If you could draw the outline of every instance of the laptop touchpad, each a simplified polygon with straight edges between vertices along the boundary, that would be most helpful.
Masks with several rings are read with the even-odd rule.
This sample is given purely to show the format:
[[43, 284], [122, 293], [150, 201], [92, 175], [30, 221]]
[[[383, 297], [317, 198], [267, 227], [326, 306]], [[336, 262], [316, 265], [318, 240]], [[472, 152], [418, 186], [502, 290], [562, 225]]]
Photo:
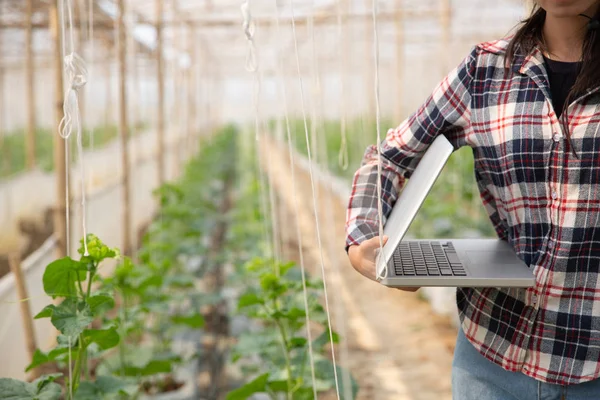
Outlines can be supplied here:
[[518, 259], [515, 259], [515, 254], [509, 251], [467, 251], [466, 255], [471, 265], [476, 266], [501, 265], [517, 265], [517, 266], [521, 264]]

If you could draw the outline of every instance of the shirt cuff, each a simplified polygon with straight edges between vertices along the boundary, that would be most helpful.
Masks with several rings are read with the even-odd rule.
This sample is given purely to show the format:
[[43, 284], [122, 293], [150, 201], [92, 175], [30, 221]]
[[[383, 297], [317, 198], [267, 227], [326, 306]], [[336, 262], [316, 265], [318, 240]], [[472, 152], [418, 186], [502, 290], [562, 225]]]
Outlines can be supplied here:
[[379, 227], [371, 224], [365, 223], [360, 224], [352, 226], [347, 229], [347, 233], [345, 250], [348, 252], [349, 247], [353, 245], [358, 245], [363, 242], [374, 237], [378, 236], [379, 232]]

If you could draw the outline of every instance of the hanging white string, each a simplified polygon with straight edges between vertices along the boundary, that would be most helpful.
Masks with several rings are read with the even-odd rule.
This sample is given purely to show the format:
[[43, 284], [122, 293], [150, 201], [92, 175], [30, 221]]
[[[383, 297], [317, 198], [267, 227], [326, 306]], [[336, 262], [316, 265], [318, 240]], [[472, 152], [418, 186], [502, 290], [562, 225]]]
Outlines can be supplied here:
[[[249, 53], [247, 58], [245, 67], [248, 72], [252, 72], [254, 77], [254, 121], [255, 143], [260, 142], [260, 103], [261, 81], [259, 73], [259, 68], [254, 41], [255, 25], [250, 12], [250, 2], [247, 0], [241, 6], [241, 11], [243, 19], [242, 27], [247, 40], [249, 44]], [[270, 214], [274, 225], [273, 212], [273, 206], [270, 213], [268, 205], [271, 200], [271, 193], [266, 193], [265, 188], [265, 175], [262, 170], [260, 164], [260, 149], [257, 143], [256, 150], [256, 154], [259, 164], [257, 164], [260, 184], [260, 196], [262, 213], [265, 217]], [[269, 250], [274, 257], [277, 253], [277, 247], [275, 234], [272, 239], [269, 232], [268, 222], [267, 218], [263, 218], [263, 229], [266, 243], [271, 246]], [[279, 273], [279, 267], [277, 263], [275, 265], [277, 275]], [[269, 179], [267, 173], [267, 180]]]
[[258, 68], [256, 56], [256, 50], [254, 45], [254, 41], [255, 25], [251, 15], [250, 8], [250, 0], [246, 0], [241, 7], [241, 11], [244, 19], [243, 22], [243, 29], [246, 36], [248, 43], [248, 53], [246, 61], [246, 68], [248, 72], [255, 72]]
[[[255, 101], [255, 115], [258, 115], [258, 110], [259, 104], [258, 100], [260, 95], [260, 82], [258, 74], [258, 63], [254, 41], [255, 25], [250, 10], [250, 0], [246, 0], [241, 6], [241, 11], [243, 18], [242, 27], [248, 43], [248, 52], [245, 67], [248, 72], [253, 72], [255, 79], [254, 85], [255, 85], [254, 91]], [[259, 125], [258, 118], [256, 118], [255, 125], [256, 140], [259, 141]]]
[[339, 42], [338, 46], [340, 50], [339, 58], [340, 62], [341, 87], [340, 116], [341, 143], [338, 158], [338, 164], [345, 172], [349, 165], [349, 160], [347, 140], [346, 121], [346, 97], [344, 81], [345, 77], [346, 60], [344, 56], [345, 50], [343, 44], [346, 39], [344, 36], [344, 32], [342, 18], [341, 2], [345, 0], [337, 0], [337, 20], [338, 38]]
[[[377, 153], [378, 157], [377, 172], [377, 202], [379, 225], [379, 255], [378, 259], [384, 259], [383, 254], [383, 237], [384, 233], [383, 224], [382, 195], [382, 184], [381, 180], [382, 172], [381, 139], [380, 102], [379, 87], [380, 83], [379, 70], [379, 48], [378, 25], [378, 0], [373, 0], [372, 5], [372, 11], [374, 35], [374, 47], [375, 69], [375, 102], [376, 107]], [[382, 269], [383, 273], [382, 274], [378, 264], [377, 263], [376, 270], [376, 278], [379, 280], [384, 279], [387, 275], [387, 268]]]
[[[67, 0], [63, 5], [63, 11], [64, 13], [66, 3], [67, 23], [65, 24], [64, 19], [61, 25], [63, 34], [63, 38], [66, 38], [65, 29], [68, 24], [69, 36], [69, 54], [64, 55], [63, 61], [64, 65], [64, 75], [68, 83], [64, 98], [63, 109], [64, 115], [59, 125], [59, 134], [65, 140], [66, 148], [66, 170], [67, 188], [66, 192], [67, 246], [67, 254], [70, 254], [69, 244], [70, 240], [69, 225], [70, 204], [69, 193], [69, 186], [68, 181], [70, 169], [69, 164], [69, 155], [67, 141], [74, 129], [76, 131], [78, 154], [80, 169], [82, 220], [84, 255], [88, 256], [87, 241], [86, 211], [85, 176], [85, 167], [83, 157], [82, 132], [81, 114], [79, 105], [78, 92], [88, 82], [88, 72], [84, 60], [74, 51], [74, 40], [73, 17], [71, 0]], [[64, 42], [63, 49], [63, 54], [66, 53], [67, 46]]]
[[301, 107], [304, 125], [305, 136], [307, 147], [307, 154], [309, 165], [309, 172], [311, 183], [313, 204], [315, 216], [317, 241], [319, 248], [321, 269], [324, 289], [325, 304], [331, 347], [331, 351], [337, 398], [340, 399], [340, 394], [335, 353], [333, 342], [333, 333], [330, 314], [326, 279], [323, 253], [320, 229], [318, 208], [314, 178], [312, 158], [311, 152], [305, 103], [305, 98], [302, 79], [297, 35], [296, 31], [295, 16], [293, 0], [290, 0], [292, 27], [294, 45], [297, 71], [299, 82], [301, 101]]
[[[306, 270], [304, 261], [303, 246], [303, 239], [300, 226], [299, 207], [299, 199], [296, 182], [294, 152], [293, 153], [291, 132], [287, 100], [287, 94], [284, 75], [283, 74], [282, 59], [280, 56], [276, 64], [281, 83], [285, 123], [286, 123], [286, 129], [291, 176], [292, 190], [294, 201], [296, 232], [298, 243], [299, 261], [300, 265], [303, 291], [303, 299], [305, 310], [305, 321], [308, 347], [308, 351], [314, 400], [318, 398], [317, 394], [314, 357], [312, 343], [312, 334], [310, 330], [310, 313], [308, 305], [308, 294], [306, 282]], [[280, 23], [280, 12], [277, 4], [277, 0], [274, 3], [276, 11], [276, 30], [278, 39], [282, 37]]]
[[[337, 20], [339, 57], [339, 61], [341, 89], [340, 114], [341, 143], [338, 158], [338, 165], [345, 171], [349, 165], [346, 124], [346, 89], [345, 84], [347, 61], [345, 44], [348, 39], [344, 35], [344, 27], [342, 19], [342, 9], [341, 4], [343, 0], [338, 0], [336, 4]], [[342, 370], [342, 378], [344, 399], [352, 399], [352, 389], [350, 371], [348, 367], [349, 354], [346, 322], [345, 313], [345, 306], [339, 298], [335, 304], [336, 310], [338, 329], [342, 338], [340, 345], [340, 363], [347, 367]], [[338, 280], [342, 272], [339, 269], [337, 250], [330, 239], [330, 244], [331, 264], [337, 270]], [[334, 200], [333, 181], [331, 181], [330, 192], [328, 198], [330, 205], [329, 209], [333, 209], [334, 205]], [[333, 227], [335, 224], [333, 213], [328, 213], [332, 236], [335, 231]], [[324, 151], [324, 165], [329, 165], [327, 151]]]

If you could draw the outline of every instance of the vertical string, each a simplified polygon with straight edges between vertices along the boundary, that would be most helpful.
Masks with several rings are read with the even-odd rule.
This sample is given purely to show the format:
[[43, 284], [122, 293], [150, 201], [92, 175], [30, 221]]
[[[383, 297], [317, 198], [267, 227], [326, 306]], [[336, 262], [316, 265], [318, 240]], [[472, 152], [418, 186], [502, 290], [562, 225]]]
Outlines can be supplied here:
[[349, 163], [349, 158], [347, 140], [346, 113], [346, 101], [345, 82], [345, 72], [347, 57], [345, 57], [345, 47], [343, 44], [348, 39], [344, 37], [344, 26], [342, 18], [341, 2], [346, 0], [338, 0], [336, 9], [337, 15], [338, 44], [339, 52], [341, 84], [340, 118], [341, 143], [338, 155], [338, 164], [343, 171], [347, 170]]
[[[84, 251], [84, 255], [88, 255], [87, 242], [86, 210], [85, 167], [83, 154], [81, 113], [79, 105], [78, 92], [88, 82], [88, 72], [84, 60], [75, 52], [74, 43], [73, 17], [71, 0], [63, 0], [61, 9], [63, 17], [61, 21], [62, 38], [66, 37], [66, 26], [68, 25], [69, 34], [68, 53], [67, 55], [67, 44], [63, 44], [63, 51], [64, 73], [68, 83], [68, 87], [65, 94], [63, 108], [64, 115], [59, 126], [59, 134], [65, 141], [65, 163], [67, 168], [65, 172], [66, 186], [66, 212], [67, 254], [70, 254], [70, 201], [69, 190], [70, 158], [68, 140], [74, 128], [77, 136], [77, 145], [80, 170], [81, 206]], [[65, 11], [67, 22], [64, 21]]]
[[332, 330], [326, 279], [325, 274], [324, 260], [320, 230], [318, 206], [317, 201], [313, 170], [313, 165], [311, 152], [305, 103], [305, 98], [303, 86], [297, 35], [296, 31], [295, 16], [293, 0], [290, 0], [291, 15], [293, 38], [295, 53], [297, 71], [299, 82], [302, 112], [309, 165], [309, 169], [311, 184], [313, 204], [315, 216], [317, 241], [319, 248], [321, 269], [324, 287], [325, 307], [326, 311], [331, 347], [332, 361], [334, 369], [334, 374], [337, 398], [340, 399], [340, 395], [339, 384], [335, 354], [333, 343], [333, 330]]
[[[374, 35], [374, 49], [375, 71], [375, 97], [376, 113], [377, 149], [378, 160], [377, 169], [377, 198], [379, 241], [380, 250], [379, 248], [380, 259], [383, 259], [383, 239], [384, 231], [383, 227], [382, 192], [382, 184], [381, 180], [382, 174], [381, 137], [380, 94], [379, 91], [380, 80], [379, 73], [379, 48], [378, 25], [378, 0], [372, 0], [372, 11]], [[382, 275], [380, 272], [379, 263], [376, 266], [376, 271], [377, 279], [384, 279], [387, 275], [387, 268], [384, 268]]]
[[[299, 203], [295, 170], [295, 164], [292, 141], [286, 90], [285, 78], [283, 72], [282, 59], [280, 56], [276, 64], [281, 84], [286, 132], [291, 175], [292, 190], [294, 201], [294, 210], [297, 240], [298, 240], [298, 249], [303, 291], [303, 299], [305, 310], [305, 321], [308, 347], [308, 351], [312, 383], [313, 395], [314, 399], [318, 398], [317, 394], [314, 357], [312, 343], [312, 334], [310, 330], [310, 313], [308, 303], [308, 295], [306, 281], [306, 269], [304, 259], [303, 239], [300, 226], [299, 207]], [[276, 11], [276, 23], [277, 37], [282, 38], [280, 23], [280, 12], [277, 4], [277, 0], [274, 3]]]
[[[271, 201], [271, 193], [265, 193], [265, 181], [269, 182], [269, 177], [265, 178], [263, 171], [260, 164], [260, 130], [260, 105], [261, 83], [258, 61], [254, 42], [255, 26], [251, 13], [250, 6], [250, 0], [245, 0], [240, 9], [243, 19], [242, 27], [248, 44], [248, 51], [246, 59], [245, 68], [247, 71], [253, 74], [253, 85], [254, 123], [255, 141], [257, 161], [257, 168], [260, 181], [260, 187], [261, 191], [260, 196], [262, 212], [264, 216], [263, 223], [264, 235], [269, 246], [269, 251], [271, 257], [276, 258], [277, 251], [276, 238], [274, 234], [272, 238], [270, 237], [267, 215], [272, 216], [272, 205], [268, 207], [269, 201]], [[275, 262], [275, 271], [278, 276], [279, 273], [279, 264]], [[273, 219], [272, 224], [276, 223]]]
[[[347, 62], [345, 43], [347, 39], [344, 35], [344, 25], [342, 19], [342, 8], [341, 3], [349, 0], [338, 0], [336, 3], [338, 39], [339, 57], [339, 70], [341, 86], [340, 117], [341, 143], [338, 155], [338, 164], [342, 170], [346, 170], [349, 165], [349, 158], [347, 142], [346, 119], [346, 88], [345, 83]], [[352, 399], [352, 392], [350, 371], [348, 367], [349, 354], [345, 313], [345, 306], [339, 298], [335, 304], [336, 309], [337, 321], [341, 337], [340, 348], [340, 362], [345, 367], [342, 371], [343, 393], [345, 400]], [[338, 260], [337, 250], [330, 239], [329, 241], [330, 245], [331, 263], [333, 268], [337, 270], [338, 284], [340, 286], [341, 273]], [[328, 209], [335, 209], [334, 200], [333, 181], [330, 181], [329, 196], [327, 196], [329, 203]], [[329, 224], [331, 228], [330, 238], [335, 237], [335, 220], [332, 213], [326, 213], [329, 218]], [[328, 152], [324, 151], [324, 165], [329, 165]]]

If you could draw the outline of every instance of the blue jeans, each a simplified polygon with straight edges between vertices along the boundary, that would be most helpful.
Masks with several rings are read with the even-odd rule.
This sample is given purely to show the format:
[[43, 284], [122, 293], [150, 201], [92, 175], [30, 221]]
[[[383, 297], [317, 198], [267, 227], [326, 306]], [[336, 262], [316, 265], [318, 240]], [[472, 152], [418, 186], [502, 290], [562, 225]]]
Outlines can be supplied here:
[[600, 400], [600, 379], [580, 384], [566, 386], [546, 383], [534, 379], [519, 372], [510, 372], [486, 359], [476, 350], [466, 338], [463, 331], [459, 329], [452, 368], [452, 390], [453, 400]]

